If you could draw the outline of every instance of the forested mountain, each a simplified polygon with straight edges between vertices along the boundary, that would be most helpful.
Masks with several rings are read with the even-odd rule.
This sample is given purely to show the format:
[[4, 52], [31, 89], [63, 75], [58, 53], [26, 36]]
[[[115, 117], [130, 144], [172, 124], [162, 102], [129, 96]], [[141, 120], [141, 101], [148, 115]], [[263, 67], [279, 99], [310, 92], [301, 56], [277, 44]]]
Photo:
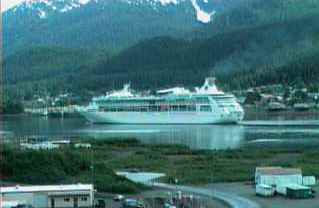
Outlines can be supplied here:
[[145, 38], [149, 38], [164, 35], [179, 37], [186, 33], [202, 27], [204, 23], [210, 22], [213, 17], [214, 11], [222, 11], [230, 8], [231, 2], [235, 2], [235, 0], [225, 0], [221, 2], [217, 0], [212, 0], [207, 2], [204, 0], [26, 0], [25, 2], [7, 11], [3, 15], [4, 41], [5, 54], [11, 54], [19, 50], [31, 47], [40, 47], [56, 46], [67, 48], [106, 49], [112, 51], [116, 51], [132, 45]]
[[[287, 84], [291, 83], [295, 78], [296, 73], [288, 73], [288, 69], [280, 70], [289, 66], [294, 66], [299, 74], [306, 73], [302, 76], [306, 82], [318, 80], [316, 77], [307, 78], [308, 70], [313, 71], [317, 70], [313, 62], [309, 62], [310, 57], [314, 58], [319, 55], [318, 44], [319, 24], [317, 21], [319, 15], [315, 15], [286, 22], [281, 22], [268, 24], [257, 27], [241, 29], [226, 33], [217, 35], [205, 40], [198, 40], [188, 41], [163, 37], [146, 40], [124, 51], [118, 55], [113, 57], [107, 61], [94, 67], [93, 72], [99, 75], [97, 79], [111, 87], [119, 87], [120, 83], [130, 80], [134, 86], [141, 88], [160, 87], [177, 84], [181, 84], [192, 86], [200, 84], [205, 77], [213, 73], [221, 78], [225, 77], [230, 77], [240, 74], [232, 83], [226, 82], [231, 87], [248, 87], [252, 85], [280, 82], [282, 77], [286, 77]], [[251, 77], [261, 77], [247, 82], [242, 80], [246, 80], [247, 71], [250, 72]], [[267, 78], [275, 74], [283, 74], [275, 79]], [[309, 63], [313, 68], [303, 69], [303, 65]], [[140, 80], [146, 80], [141, 83]]]
[[[319, 2], [311, 0], [297, 1], [273, 0], [266, 1], [260, 0], [243, 0], [231, 5], [232, 0], [227, 0], [219, 7], [212, 22], [205, 24], [193, 20], [194, 16], [178, 16], [178, 7], [174, 4], [169, 4], [166, 9], [177, 15], [171, 21], [167, 12], [162, 19], [157, 18], [165, 13], [160, 13], [150, 22], [137, 21], [141, 26], [136, 30], [128, 28], [124, 33], [126, 37], [119, 35], [118, 31], [122, 31], [119, 19], [106, 18], [113, 26], [106, 28], [95, 24], [101, 17], [98, 12], [90, 14], [94, 20], [92, 24], [91, 32], [86, 32], [75, 34], [74, 26], [62, 28], [57, 28], [56, 34], [62, 34], [66, 41], [63, 48], [58, 40], [44, 46], [35, 45], [31, 42], [27, 49], [20, 49], [6, 58], [5, 65], [7, 80], [10, 89], [21, 88], [19, 97], [31, 94], [23, 91], [34, 92], [34, 90], [47, 90], [53, 93], [64, 91], [71, 91], [79, 93], [94, 91], [102, 92], [114, 88], [119, 88], [124, 83], [130, 81], [133, 87], [138, 89], [166, 87], [179, 84], [194, 86], [201, 84], [204, 78], [210, 75], [216, 75], [224, 87], [235, 89], [274, 83], [294, 84], [296, 80], [308, 83], [315, 83], [319, 81], [318, 71], [319, 49]], [[124, 43], [121, 39], [137, 38], [129, 44], [125, 42], [121, 50], [113, 50], [106, 46], [108, 41], [113, 44]], [[137, 30], [145, 34], [141, 27], [156, 32], [150, 36], [137, 34]], [[66, 23], [70, 24], [69, 20], [75, 21], [77, 17], [67, 18], [63, 14], [59, 14]], [[81, 6], [74, 12], [66, 15], [74, 15], [81, 10]], [[126, 11], [140, 11], [134, 6]], [[133, 16], [123, 16], [128, 23]], [[37, 34], [42, 38], [49, 36], [44, 31], [43, 35]], [[188, 7], [190, 13], [194, 12], [194, 7]], [[149, 18], [147, 13], [139, 17]], [[163, 27], [170, 28], [171, 32], [167, 32]], [[183, 20], [190, 23], [184, 26]], [[113, 41], [109, 35], [118, 39]], [[123, 12], [123, 6], [117, 10]], [[35, 43], [44, 43], [36, 39]], [[23, 41], [15, 41], [23, 45]], [[197, 5], [206, 4], [202, 2]], [[49, 17], [44, 20], [49, 21]]]
[[229, 7], [228, 11], [217, 13], [214, 17], [214, 21], [200, 29], [195, 32], [191, 33], [191, 36], [204, 37], [210, 37], [214, 34], [219, 33], [223, 33], [232, 30], [241, 28], [254, 27], [261, 25], [288, 21], [305, 17], [306, 16], [310, 16], [315, 14], [319, 14], [319, 2], [316, 0], [298, 0], [294, 1], [284, 0], [241, 0], [240, 3], [233, 7]]
[[[8, 57], [4, 62], [5, 69], [9, 69], [5, 71], [7, 77], [7, 81], [12, 84], [20, 82], [24, 80], [33, 81], [50, 78], [50, 77], [72, 73], [80, 67], [90, 63], [94, 63], [99, 56], [99, 53], [93, 54], [88, 51], [84, 50], [80, 50], [60, 48], [52, 47], [48, 48], [42, 47], [37, 48], [32, 48], [25, 50], [23, 50], [13, 55]], [[107, 59], [107, 54], [103, 55], [101, 50], [101, 59]]]
[[239, 71], [234, 73], [228, 74], [224, 74], [220, 75], [220, 81], [229, 83], [228, 87], [232, 89], [236, 89], [266, 85], [273, 84], [282, 84], [288, 86], [298, 86], [302, 85], [319, 87], [319, 53], [317, 52], [297, 59], [288, 64], [281, 66], [275, 67], [271, 65], [267, 66], [267, 65], [257, 69], [251, 69], [248, 71]]

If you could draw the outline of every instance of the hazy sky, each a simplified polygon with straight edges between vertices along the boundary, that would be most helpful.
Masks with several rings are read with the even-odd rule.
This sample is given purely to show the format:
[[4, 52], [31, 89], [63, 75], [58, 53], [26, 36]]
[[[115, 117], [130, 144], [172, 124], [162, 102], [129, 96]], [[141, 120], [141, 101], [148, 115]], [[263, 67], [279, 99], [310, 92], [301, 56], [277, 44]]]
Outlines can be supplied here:
[[25, 0], [0, 0], [1, 2], [1, 10], [4, 11], [13, 6]]

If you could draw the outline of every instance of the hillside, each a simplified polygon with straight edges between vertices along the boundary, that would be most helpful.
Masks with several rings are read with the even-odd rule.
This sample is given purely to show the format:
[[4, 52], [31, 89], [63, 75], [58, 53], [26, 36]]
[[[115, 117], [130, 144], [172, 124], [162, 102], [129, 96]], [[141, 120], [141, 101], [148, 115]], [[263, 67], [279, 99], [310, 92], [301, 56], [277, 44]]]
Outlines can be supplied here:
[[109, 57], [108, 53], [104, 51], [96, 51], [93, 53], [87, 50], [72, 49], [68, 49], [57, 47], [36, 47], [25, 50], [21, 50], [20, 52], [8, 57], [3, 63], [4, 69], [5, 80], [7, 84], [7, 88], [10, 92], [10, 96], [24, 97], [29, 98], [36, 94], [43, 93], [47, 91], [54, 94], [63, 92], [72, 89], [72, 83], [77, 81], [72, 79], [73, 75], [81, 73], [82, 70], [87, 70], [88, 66], [96, 63], [100, 60], [107, 60]]
[[[45, 1], [37, 0], [29, 1], [5, 12], [3, 16], [4, 44], [5, 54], [9, 55], [22, 49], [27, 49], [31, 47], [53, 47], [97, 49], [106, 49], [110, 51], [117, 51], [132, 45], [145, 38], [149, 38], [163, 35], [180, 36], [184, 33], [202, 27], [202, 23], [196, 19], [196, 11], [189, 0], [167, 1], [162, 1], [167, 3], [162, 3], [158, 0], [136, 0], [132, 1], [126, 0], [87, 0], [85, 5], [78, 0], [62, 0], [58, 1], [52, 0]], [[204, 6], [209, 12], [208, 4]], [[222, 9], [221, 6], [215, 9]]]
[[319, 52], [313, 54], [304, 56], [297, 59], [286, 65], [277, 67], [271, 66], [272, 65], [262, 67], [257, 69], [252, 69], [246, 72], [240, 71], [229, 74], [220, 74], [219, 78], [222, 83], [229, 83], [228, 87], [232, 89], [238, 89], [273, 84], [282, 84], [288, 86], [300, 86], [306, 84], [306, 86], [315, 86], [317, 89], [319, 86]]
[[[133, 87], [139, 89], [168, 87], [174, 85], [182, 84], [192, 87], [201, 84], [205, 76], [215, 74], [226, 88], [242, 88], [264, 84], [283, 82], [287, 84], [294, 84], [298, 79], [306, 83], [313, 82], [318, 82], [317, 73], [319, 53], [319, 10], [316, 9], [319, 2], [309, 0], [297, 1], [293, 4], [279, 4], [285, 1], [273, 1], [249, 0], [234, 6], [228, 6], [224, 4], [223, 12], [217, 14], [213, 23], [202, 25], [186, 36], [176, 36], [177, 32], [172, 35], [161, 35], [156, 37], [144, 38], [131, 46], [123, 48], [119, 51], [101, 50], [106, 42], [99, 43], [92, 41], [92, 44], [83, 43], [91, 47], [81, 50], [81, 41], [75, 36], [73, 27], [63, 31], [66, 37], [71, 33], [75, 43], [79, 43], [79, 49], [70, 41], [70, 48], [75, 47], [76, 49], [49, 46], [45, 47], [31, 47], [8, 56], [5, 61], [5, 67], [9, 89], [21, 88], [20, 96], [33, 93], [34, 89], [49, 90], [50, 92], [71, 91], [84, 94], [93, 91], [101, 93], [112, 88], [120, 88], [124, 82], [131, 81]], [[86, 33], [90, 38], [95, 36], [107, 40], [109, 38], [98, 33]], [[148, 30], [152, 30], [152, 23], [142, 25]], [[132, 30], [127, 36], [134, 37], [136, 31]], [[114, 26], [119, 25], [114, 21], [110, 21]], [[93, 24], [94, 28], [102, 28]], [[177, 26], [169, 26], [175, 30]], [[111, 31], [104, 34], [113, 34]]]
[[196, 37], [199, 38], [208, 38], [212, 36], [212, 34], [219, 34], [239, 29], [245, 28], [249, 28], [258, 26], [266, 24], [271, 24], [281, 22], [285, 22], [298, 19], [307, 16], [319, 15], [319, 2], [314, 0], [299, 0], [295, 1], [279, 0], [244, 0], [240, 2], [240, 3], [233, 7], [229, 7], [225, 12], [216, 13], [214, 17], [214, 21], [209, 24], [203, 26], [203, 28], [197, 29], [191, 33], [190, 33], [185, 37], [192, 38]]
[[[156, 38], [144, 41], [124, 51], [118, 55], [113, 57], [108, 61], [94, 67], [93, 71], [99, 75], [98, 80], [105, 85], [109, 85], [109, 87], [120, 87], [121, 83], [130, 80], [134, 86], [139, 88], [160, 87], [177, 84], [182, 84], [192, 86], [200, 84], [205, 77], [212, 73], [230, 75], [234, 73], [250, 70], [258, 72], [266, 67], [269, 69], [276, 69], [288, 65], [292, 62], [303, 60], [304, 57], [310, 56], [318, 52], [318, 43], [319, 25], [317, 21], [319, 16], [317, 15], [282, 23], [274, 23], [247, 29], [242, 29], [227, 33], [217, 35], [205, 40], [199, 40], [187, 41], [166, 37]], [[141, 83], [140, 80], [146, 80]]]

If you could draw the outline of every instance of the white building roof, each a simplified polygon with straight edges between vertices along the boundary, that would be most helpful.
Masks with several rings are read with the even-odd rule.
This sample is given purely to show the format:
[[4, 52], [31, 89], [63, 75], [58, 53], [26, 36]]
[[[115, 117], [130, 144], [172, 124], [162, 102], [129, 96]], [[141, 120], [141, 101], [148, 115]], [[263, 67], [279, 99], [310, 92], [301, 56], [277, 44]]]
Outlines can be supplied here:
[[256, 174], [261, 175], [300, 175], [302, 174], [302, 170], [297, 168], [291, 168], [273, 167], [257, 167], [256, 170]]
[[56, 149], [60, 147], [59, 144], [55, 144], [51, 142], [42, 142], [40, 143], [33, 144], [25, 143], [21, 143], [21, 146], [28, 149], [38, 150], [43, 149], [49, 150], [50, 149]]
[[297, 184], [288, 184], [286, 187], [293, 190], [308, 190], [311, 188], [309, 187]]
[[165, 175], [164, 173], [160, 173], [144, 172], [139, 172], [135, 173], [129, 172], [124, 172], [118, 171], [120, 172], [116, 172], [117, 175], [125, 177], [130, 180], [134, 182], [141, 183], [147, 183], [159, 178], [164, 177]]
[[15, 201], [0, 201], [1, 208], [11, 207], [15, 207], [19, 205], [19, 202]]
[[46, 192], [73, 191], [85, 191], [83, 190], [92, 191], [93, 189], [93, 185], [91, 184], [73, 184], [71, 185], [50, 185], [30, 186], [18, 186], [4, 187], [0, 187], [0, 192], [1, 194], [10, 193], [17, 193], [22, 192], [20, 193], [31, 192]]
[[55, 144], [69, 144], [72, 142], [69, 140], [53, 140], [51, 141], [50, 142], [50, 143]]

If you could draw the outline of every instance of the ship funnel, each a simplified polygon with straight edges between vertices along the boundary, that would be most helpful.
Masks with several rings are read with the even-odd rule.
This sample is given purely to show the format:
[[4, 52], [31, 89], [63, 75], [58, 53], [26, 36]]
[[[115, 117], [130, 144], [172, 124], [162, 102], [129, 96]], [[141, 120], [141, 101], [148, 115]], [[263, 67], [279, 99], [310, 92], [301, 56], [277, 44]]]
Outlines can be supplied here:
[[220, 92], [216, 86], [216, 78], [214, 77], [208, 77], [210, 78], [206, 78], [205, 81], [204, 85], [200, 88], [198, 89], [197, 87], [196, 92], [199, 94], [224, 94], [221, 90]]
[[205, 84], [203, 85], [208, 86], [215, 86], [216, 84], [216, 78], [214, 77], [209, 77], [205, 79]]
[[131, 91], [130, 87], [130, 83], [126, 84], [124, 84], [123, 89], [118, 91], [114, 91], [107, 95], [107, 97], [132, 97], [134, 96]]
[[125, 84], [124, 83], [123, 90], [123, 91], [127, 92], [130, 91], [131, 84], [129, 83]]

